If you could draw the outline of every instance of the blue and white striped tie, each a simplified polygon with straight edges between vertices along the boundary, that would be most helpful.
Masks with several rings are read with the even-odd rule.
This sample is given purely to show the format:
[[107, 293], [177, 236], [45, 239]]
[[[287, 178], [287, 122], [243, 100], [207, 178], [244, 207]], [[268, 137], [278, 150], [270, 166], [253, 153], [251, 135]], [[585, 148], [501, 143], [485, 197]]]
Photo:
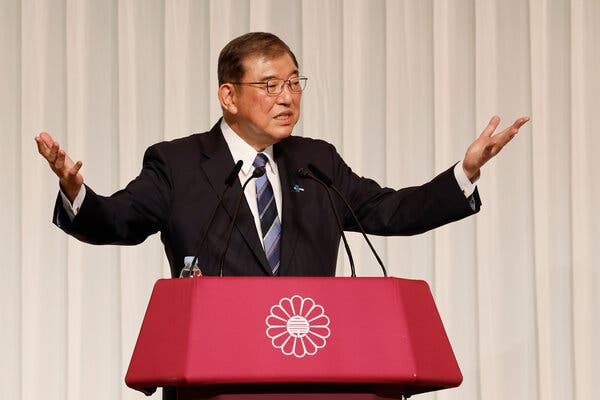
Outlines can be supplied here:
[[[276, 204], [272, 187], [266, 173], [256, 179], [256, 191], [259, 217], [264, 248], [267, 259], [272, 271], [273, 275], [277, 275], [280, 264], [280, 249], [281, 227]], [[253, 163], [253, 167], [265, 167], [268, 160], [266, 156], [262, 153], [258, 153]]]

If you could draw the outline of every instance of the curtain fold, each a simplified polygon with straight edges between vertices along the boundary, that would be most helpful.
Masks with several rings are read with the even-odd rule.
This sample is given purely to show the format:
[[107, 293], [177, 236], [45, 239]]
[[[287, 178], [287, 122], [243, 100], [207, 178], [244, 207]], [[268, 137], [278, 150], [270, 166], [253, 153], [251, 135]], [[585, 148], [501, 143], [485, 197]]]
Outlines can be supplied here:
[[[53, 135], [75, 160], [82, 160], [85, 182], [101, 194], [111, 194], [139, 174], [144, 150], [154, 143], [208, 130], [222, 114], [217, 98], [217, 57], [226, 42], [247, 31], [268, 30], [283, 38], [298, 55], [301, 73], [309, 78], [296, 135], [321, 138], [334, 144], [353, 170], [392, 188], [421, 184], [457, 162], [495, 113], [505, 127], [524, 114], [533, 119], [496, 159], [484, 167], [478, 186], [484, 203], [479, 215], [419, 236], [400, 238], [372, 238], [391, 275], [428, 281], [465, 378], [461, 388], [420, 396], [424, 399], [590, 399], [595, 393], [595, 378], [600, 375], [600, 348], [595, 337], [600, 330], [600, 276], [594, 243], [600, 236], [600, 182], [595, 176], [595, 161], [600, 149], [595, 120], [600, 99], [600, 2], [593, 0], [466, 0], [448, 1], [426, 0], [222, 0], [133, 0], [0, 0], [0, 116], [2, 181], [5, 188], [0, 227], [3, 278], [0, 282], [0, 385], [7, 399], [145, 399], [122, 382], [154, 281], [170, 274], [158, 234], [136, 247], [89, 246], [66, 236], [49, 222], [59, 185], [37, 152], [33, 137], [44, 130]], [[380, 276], [379, 266], [359, 236], [350, 235], [359, 276]], [[337, 275], [350, 275], [345, 255], [341, 252]]]

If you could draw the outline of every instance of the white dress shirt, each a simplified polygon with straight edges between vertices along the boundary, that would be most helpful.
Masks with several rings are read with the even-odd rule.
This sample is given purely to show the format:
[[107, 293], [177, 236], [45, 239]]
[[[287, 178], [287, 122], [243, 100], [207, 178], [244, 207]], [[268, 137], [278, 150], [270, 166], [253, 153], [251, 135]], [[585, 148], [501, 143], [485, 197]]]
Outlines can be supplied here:
[[[238, 175], [241, 186], [251, 175], [255, 168], [252, 165], [258, 153], [256, 150], [235, 133], [223, 119], [220, 126], [222, 132], [233, 158], [235, 163], [240, 160], [244, 162]], [[280, 223], [283, 223], [282, 218], [282, 195], [280, 179], [277, 166], [274, 160], [273, 153], [273, 146], [271, 145], [261, 152], [266, 155], [268, 160], [265, 168], [267, 177], [272, 187]], [[262, 237], [260, 220], [256, 195], [256, 183], [252, 180], [246, 187], [244, 193], [250, 209], [253, 215], [258, 235], [262, 244]]]

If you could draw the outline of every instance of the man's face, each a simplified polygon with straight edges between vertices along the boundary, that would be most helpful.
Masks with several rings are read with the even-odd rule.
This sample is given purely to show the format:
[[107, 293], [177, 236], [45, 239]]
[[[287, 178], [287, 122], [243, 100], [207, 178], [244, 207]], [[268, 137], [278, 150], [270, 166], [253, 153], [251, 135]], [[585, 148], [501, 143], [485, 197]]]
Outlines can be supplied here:
[[[262, 150], [270, 145], [274, 144], [291, 135], [293, 128], [299, 119], [300, 109], [301, 93], [291, 93], [286, 83], [281, 94], [277, 95], [269, 95], [264, 86], [239, 85], [235, 86], [237, 112], [234, 117], [235, 122], [232, 127], [244, 140], [258, 150]], [[298, 70], [288, 53], [271, 59], [258, 56], [250, 57], [243, 61], [244, 70], [245, 72], [241, 82], [264, 82], [270, 79], [281, 79], [285, 80], [298, 75]]]

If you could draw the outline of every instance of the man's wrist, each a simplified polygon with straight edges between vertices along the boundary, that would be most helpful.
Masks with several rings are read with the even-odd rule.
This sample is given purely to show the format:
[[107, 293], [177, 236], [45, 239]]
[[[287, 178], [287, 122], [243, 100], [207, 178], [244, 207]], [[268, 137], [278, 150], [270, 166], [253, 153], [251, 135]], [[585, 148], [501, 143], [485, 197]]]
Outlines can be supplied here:
[[457, 182], [462, 192], [464, 193], [465, 197], [471, 196], [475, 190], [476, 184], [479, 178], [479, 173], [475, 176], [473, 180], [469, 179], [466, 172], [462, 161], [455, 165], [454, 170], [454, 175]]
[[81, 190], [82, 185], [75, 186], [71, 185], [67, 185], [62, 182], [59, 182], [60, 189], [62, 193], [66, 196], [71, 203], [73, 203], [79, 194]]
[[470, 182], [474, 184], [475, 183], [479, 180], [480, 174], [480, 169], [472, 170], [468, 169], [464, 166], [464, 162], [465, 161], [461, 162], [462, 169], [466, 177]]
[[86, 195], [86, 189], [84, 185], [81, 186], [79, 191], [73, 200], [70, 200], [67, 195], [63, 190], [62, 186], [58, 185], [61, 187], [59, 192], [62, 200], [63, 207], [67, 213], [68, 217], [72, 221], [78, 213], [81, 206]]

